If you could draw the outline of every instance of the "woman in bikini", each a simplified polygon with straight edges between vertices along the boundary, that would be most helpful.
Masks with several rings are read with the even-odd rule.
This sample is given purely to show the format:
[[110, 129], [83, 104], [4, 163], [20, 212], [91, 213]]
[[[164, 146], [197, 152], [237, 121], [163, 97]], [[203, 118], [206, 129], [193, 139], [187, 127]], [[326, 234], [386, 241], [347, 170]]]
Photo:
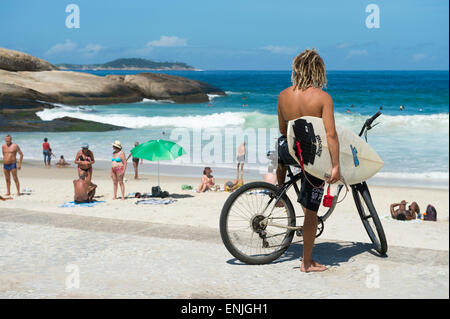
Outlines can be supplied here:
[[212, 170], [210, 167], [205, 167], [201, 181], [201, 183], [197, 190], [197, 192], [205, 192], [210, 189], [215, 185], [215, 180], [213, 176], [212, 174], [211, 176]]
[[114, 151], [113, 152], [111, 166], [111, 177], [113, 181], [113, 188], [114, 194], [113, 199], [115, 200], [117, 197], [117, 187], [119, 183], [122, 195], [121, 199], [124, 200], [125, 189], [123, 181], [124, 176], [126, 169], [127, 161], [125, 155], [126, 154], [122, 151], [122, 147], [120, 141], [115, 141], [112, 145]]
[[88, 143], [83, 143], [81, 147], [81, 150], [77, 152], [74, 163], [78, 165], [78, 173], [80, 178], [83, 172], [86, 173], [86, 180], [91, 181], [93, 171], [92, 166], [95, 162], [93, 152], [89, 150], [89, 146]]

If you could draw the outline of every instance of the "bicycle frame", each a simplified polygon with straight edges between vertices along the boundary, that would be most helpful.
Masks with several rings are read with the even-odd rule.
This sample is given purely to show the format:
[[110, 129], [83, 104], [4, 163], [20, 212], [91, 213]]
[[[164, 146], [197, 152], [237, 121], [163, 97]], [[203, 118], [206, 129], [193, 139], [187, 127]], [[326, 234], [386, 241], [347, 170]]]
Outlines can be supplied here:
[[[301, 178], [302, 171], [294, 176], [289, 165], [286, 165], [287, 169], [287, 175], [290, 179], [282, 185], [280, 193], [277, 196], [274, 206], [274, 208], [279, 201], [287, 192], [291, 186], [293, 186], [298, 197], [300, 192], [297, 183]], [[330, 217], [334, 210], [338, 200], [339, 195], [344, 185], [340, 184], [337, 192], [333, 199], [332, 205], [328, 210], [323, 216], [319, 216], [319, 218], [323, 223]], [[261, 224], [265, 224], [267, 226], [271, 226], [275, 227], [288, 229], [293, 230], [301, 230], [303, 226], [290, 226], [282, 225], [274, 223], [268, 221], [271, 215], [271, 212], [265, 219], [261, 221]], [[365, 122], [359, 134], [359, 138], [365, 133], [365, 138], [367, 142], [367, 131], [372, 128], [371, 124], [377, 117], [381, 115], [381, 112], [377, 112], [377, 113]], [[357, 189], [360, 184], [350, 185], [353, 193]], [[265, 209], [269, 206], [272, 201], [271, 199]], [[296, 216], [297, 219], [300, 216]]]
[[[274, 207], [279, 201], [287, 192], [291, 186], [293, 186], [298, 197], [300, 191], [297, 183], [301, 178], [302, 172], [294, 175], [290, 167], [291, 166], [287, 166], [287, 175], [289, 178], [289, 180], [283, 184], [283, 186], [279, 189], [281, 190], [277, 197], [275, 202]], [[331, 206], [328, 210], [323, 216], [319, 216], [323, 223], [329, 218], [334, 210], [337, 203], [338, 197], [344, 185], [339, 185], [338, 188], [337, 194], [334, 196], [333, 201]], [[268, 220], [271, 214], [270, 214], [260, 223], [264, 223], [267, 226], [271, 226], [281, 228], [293, 230], [301, 230], [303, 226], [288, 226], [270, 222]], [[266, 208], [270, 205], [271, 201], [270, 200]], [[297, 218], [301, 216], [296, 216]]]

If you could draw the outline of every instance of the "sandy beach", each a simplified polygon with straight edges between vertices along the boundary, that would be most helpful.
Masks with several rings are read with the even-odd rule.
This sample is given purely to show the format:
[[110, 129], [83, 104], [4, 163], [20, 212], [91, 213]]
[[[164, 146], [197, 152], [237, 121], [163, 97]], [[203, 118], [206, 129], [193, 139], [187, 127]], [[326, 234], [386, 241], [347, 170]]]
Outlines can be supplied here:
[[[325, 224], [325, 231], [316, 242], [315, 257], [331, 268], [325, 274], [301, 274], [298, 269], [302, 245], [295, 242], [282, 257], [274, 263], [263, 266], [245, 266], [228, 253], [221, 241], [219, 233], [219, 218], [222, 206], [229, 194], [225, 192], [197, 193], [180, 189], [182, 184], [197, 186], [200, 178], [165, 176], [160, 177], [162, 190], [168, 190], [175, 202], [167, 205], [135, 205], [137, 199], [112, 200], [112, 183], [107, 170], [94, 169], [93, 180], [98, 186], [97, 201], [105, 201], [92, 207], [59, 207], [73, 199], [72, 181], [77, 175], [75, 167], [46, 169], [35, 163], [25, 163], [20, 172], [21, 188], [32, 192], [0, 204], [0, 226], [3, 235], [0, 239], [0, 249], [5, 253], [0, 260], [0, 295], [7, 298], [276, 298], [363, 298], [408, 297], [419, 298], [425, 291], [433, 298], [448, 298], [448, 253], [449, 247], [448, 190], [372, 186], [370, 190], [385, 230], [389, 245], [388, 258], [382, 258], [373, 253], [369, 239], [358, 216], [350, 193]], [[389, 203], [402, 200], [417, 201], [423, 210], [429, 202], [436, 206], [438, 214], [438, 222], [413, 221], [402, 222], [389, 219]], [[133, 180], [132, 167], [128, 167], [126, 178], [126, 193], [149, 191], [158, 182], [155, 174], [142, 175], [140, 180]], [[64, 289], [68, 264], [81, 268], [82, 286], [78, 289]], [[381, 274], [379, 289], [369, 289], [366, 283], [368, 267], [379, 267]], [[294, 273], [298, 276], [303, 288], [299, 290], [295, 281], [278, 282], [280, 276]], [[254, 276], [267, 278], [261, 284], [262, 289], [253, 289]], [[5, 185], [2, 175], [0, 186], [3, 194]], [[410, 269], [400, 275], [399, 269]], [[295, 202], [295, 194], [290, 194], [291, 200]], [[217, 179], [222, 185], [226, 179]], [[184, 264], [181, 270], [175, 265]], [[327, 293], [321, 287], [327, 285]], [[277, 284], [277, 290], [270, 289]]]
[[[96, 199], [104, 202], [92, 207], [60, 207], [63, 203], [73, 201], [73, 187], [72, 180], [78, 176], [75, 167], [46, 169], [33, 162], [32, 166], [25, 164], [19, 173], [22, 189], [31, 189], [31, 193], [12, 200], [0, 203], [0, 209], [21, 209], [33, 211], [119, 219], [175, 225], [185, 225], [208, 228], [218, 230], [220, 212], [229, 192], [216, 192], [198, 193], [181, 189], [181, 185], [187, 184], [197, 188], [201, 178], [165, 176], [160, 177], [161, 188], [168, 191], [176, 202], [166, 205], [136, 205], [137, 198], [130, 198], [123, 200], [112, 200], [112, 182], [107, 170], [95, 169], [92, 181], [98, 185]], [[370, 191], [387, 236], [389, 245], [442, 250], [449, 250], [449, 207], [448, 190], [370, 186]], [[351, 193], [348, 193], [325, 224], [325, 230], [321, 237], [327, 239], [366, 242], [370, 242], [359, 217]], [[428, 204], [434, 204], [438, 213], [438, 222], [416, 221], [403, 222], [390, 219], [389, 205], [404, 199], [409, 202], [416, 201], [423, 212]], [[129, 164], [126, 176], [126, 194], [137, 192], [151, 192], [151, 186], [157, 185], [157, 178], [155, 174], [142, 175], [140, 180], [133, 179], [133, 168]], [[296, 196], [292, 187], [289, 195], [297, 212], [300, 213], [300, 205], [296, 203]], [[1, 193], [6, 192], [3, 175], [0, 184]], [[222, 186], [228, 180], [220, 178], [215, 181]], [[324, 207], [320, 208], [319, 215], [324, 212]], [[13, 194], [15, 189], [13, 183], [12, 188]]]

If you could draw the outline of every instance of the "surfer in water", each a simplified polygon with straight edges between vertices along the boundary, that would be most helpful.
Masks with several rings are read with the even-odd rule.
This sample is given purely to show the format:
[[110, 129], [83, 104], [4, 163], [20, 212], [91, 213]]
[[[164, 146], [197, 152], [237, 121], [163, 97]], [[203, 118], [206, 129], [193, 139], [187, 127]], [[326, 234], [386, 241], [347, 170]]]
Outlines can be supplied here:
[[[312, 116], [322, 118], [327, 136], [327, 140], [332, 161], [332, 168], [328, 182], [332, 184], [340, 180], [339, 153], [339, 142], [335, 127], [333, 101], [330, 95], [321, 89], [327, 85], [326, 72], [324, 62], [317, 52], [313, 49], [304, 51], [294, 58], [292, 74], [292, 85], [281, 92], [278, 98], [278, 113], [279, 129], [282, 136], [278, 139], [278, 154], [280, 163], [277, 169], [277, 177], [279, 186], [284, 183], [286, 175], [286, 165], [294, 165], [298, 163], [290, 156], [286, 137], [288, 121], [304, 116]], [[323, 194], [324, 181], [314, 177], [306, 172], [303, 172], [300, 192], [298, 202], [302, 205], [305, 215], [303, 227], [303, 253], [300, 271], [305, 272], [311, 272], [323, 271], [328, 268], [311, 259], [318, 223], [317, 212], [320, 206]]]

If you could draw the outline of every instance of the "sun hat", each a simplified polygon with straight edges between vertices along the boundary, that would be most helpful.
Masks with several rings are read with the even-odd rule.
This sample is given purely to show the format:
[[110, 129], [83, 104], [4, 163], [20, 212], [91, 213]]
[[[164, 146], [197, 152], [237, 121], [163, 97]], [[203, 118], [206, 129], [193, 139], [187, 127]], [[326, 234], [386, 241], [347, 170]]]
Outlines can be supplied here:
[[81, 148], [84, 148], [89, 149], [89, 144], [87, 143], [82, 143], [81, 146]]
[[118, 148], [118, 149], [122, 149], [122, 146], [120, 141], [116, 140], [113, 144], [112, 142], [112, 146]]

